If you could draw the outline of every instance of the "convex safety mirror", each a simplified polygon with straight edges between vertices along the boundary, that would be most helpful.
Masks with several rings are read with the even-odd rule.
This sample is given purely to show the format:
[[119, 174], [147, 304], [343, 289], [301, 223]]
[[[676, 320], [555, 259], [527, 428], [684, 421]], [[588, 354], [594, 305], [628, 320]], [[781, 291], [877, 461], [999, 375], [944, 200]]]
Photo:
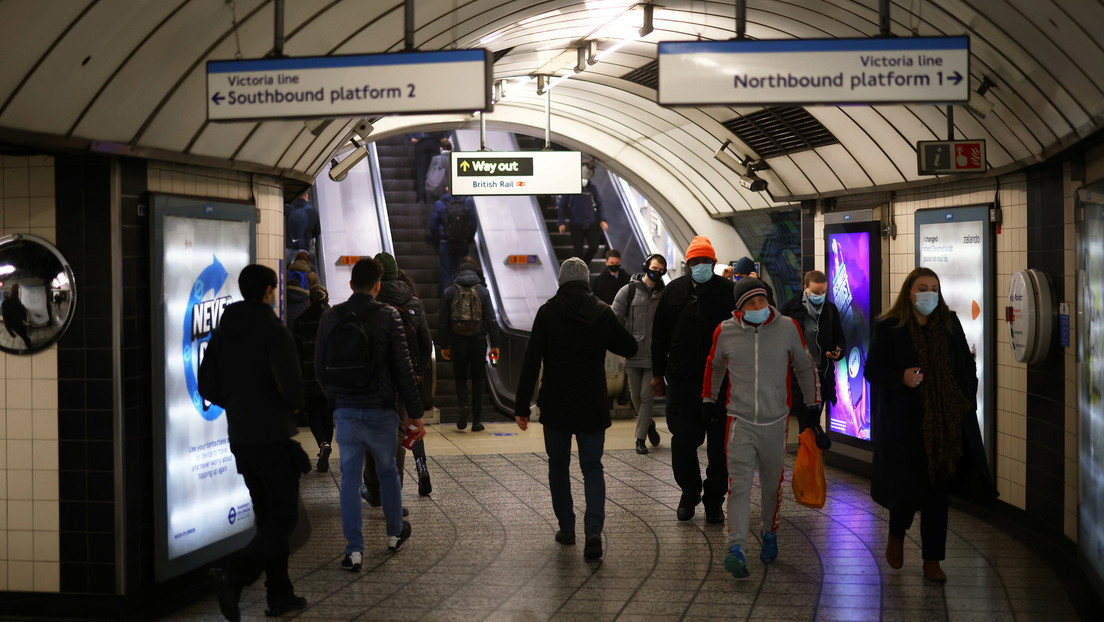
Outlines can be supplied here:
[[0, 350], [14, 354], [30, 354], [43, 350], [59, 339], [67, 329], [74, 315], [76, 294], [73, 271], [56, 247], [47, 241], [32, 235], [17, 234], [0, 238], [0, 312], [2, 323], [0, 330]]

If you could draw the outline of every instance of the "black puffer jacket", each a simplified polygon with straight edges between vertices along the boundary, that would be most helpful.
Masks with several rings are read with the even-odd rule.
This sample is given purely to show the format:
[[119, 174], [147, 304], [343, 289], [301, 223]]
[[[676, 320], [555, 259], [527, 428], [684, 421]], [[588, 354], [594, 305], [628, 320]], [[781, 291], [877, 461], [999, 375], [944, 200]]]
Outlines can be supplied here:
[[472, 263], [463, 263], [459, 267], [451, 285], [444, 290], [439, 311], [438, 340], [440, 349], [450, 349], [454, 336], [451, 319], [451, 309], [453, 300], [459, 292], [459, 287], [474, 287], [476, 294], [481, 302], [482, 314], [480, 327], [477, 334], [469, 338], [487, 337], [491, 348], [499, 347], [501, 336], [488, 290], [483, 284], [482, 278]]
[[607, 350], [621, 356], [633, 356], [637, 348], [636, 341], [615, 317], [610, 307], [590, 293], [588, 282], [572, 281], [561, 286], [554, 297], [541, 306], [535, 317], [518, 383], [515, 416], [529, 417], [530, 403], [542, 363], [544, 367], [543, 378], [537, 402], [540, 408], [540, 422], [547, 427], [572, 432], [597, 432], [611, 426], [604, 363]]
[[296, 434], [293, 412], [302, 406], [302, 392], [299, 363], [292, 335], [280, 322], [270, 306], [259, 301], [240, 301], [226, 307], [218, 327], [212, 335], [199, 370], [198, 385], [200, 393], [205, 399], [226, 409], [230, 446], [269, 443], [283, 441]]
[[322, 314], [329, 308], [328, 304], [317, 302], [311, 304], [308, 309], [297, 318], [292, 328], [292, 332], [297, 348], [303, 385], [304, 397], [316, 397], [322, 395], [322, 389], [315, 374], [314, 361], [316, 339]]
[[[419, 419], [422, 415], [420, 395], [417, 388], [400, 317], [395, 309], [379, 302], [369, 294], [354, 293], [347, 302], [336, 305], [323, 314], [315, 348], [315, 369], [327, 396], [334, 400], [335, 408], [364, 408], [395, 409], [397, 397], [401, 396], [407, 409], [408, 417]], [[371, 361], [378, 378], [373, 390], [365, 392], [351, 392], [326, 384], [324, 370], [328, 336], [339, 321], [346, 309], [358, 312], [365, 311], [374, 306], [381, 307], [368, 316]]]
[[712, 345], [714, 331], [721, 322], [731, 317], [735, 304], [732, 281], [716, 275], [704, 284], [696, 284], [688, 274], [671, 281], [664, 289], [658, 302], [652, 328], [652, 365], [654, 376], [702, 386], [706, 360]]
[[[408, 349], [416, 376], [423, 377], [428, 376], [432, 343], [428, 323], [422, 303], [407, 283], [401, 280], [386, 280], [381, 283], [381, 288], [377, 297], [378, 301], [396, 308], [402, 314], [406, 314], [407, 318], [404, 322], [404, 335], [406, 336]], [[405, 327], [413, 326], [413, 334]]]
[[[846, 355], [847, 349], [838, 308], [832, 302], [824, 301], [815, 332], [811, 334], [805, 330], [809, 317], [809, 313], [803, 302], [804, 292], [802, 291], [783, 304], [779, 312], [796, 320], [803, 333], [806, 342], [815, 340], [820, 355], [814, 360], [821, 375], [821, 401], [836, 402], [835, 373], [835, 362], [827, 358], [824, 353], [839, 347], [842, 355]], [[804, 415], [806, 411], [799, 387], [795, 383], [791, 386], [794, 396], [791, 412], [796, 415]]]

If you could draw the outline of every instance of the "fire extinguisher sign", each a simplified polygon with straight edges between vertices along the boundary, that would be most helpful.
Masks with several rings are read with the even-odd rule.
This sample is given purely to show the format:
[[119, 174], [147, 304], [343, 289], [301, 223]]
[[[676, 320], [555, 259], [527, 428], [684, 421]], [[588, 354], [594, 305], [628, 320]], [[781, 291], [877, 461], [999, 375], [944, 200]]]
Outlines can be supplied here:
[[983, 173], [987, 170], [985, 140], [957, 140], [953, 141], [917, 141], [918, 174], [923, 175]]

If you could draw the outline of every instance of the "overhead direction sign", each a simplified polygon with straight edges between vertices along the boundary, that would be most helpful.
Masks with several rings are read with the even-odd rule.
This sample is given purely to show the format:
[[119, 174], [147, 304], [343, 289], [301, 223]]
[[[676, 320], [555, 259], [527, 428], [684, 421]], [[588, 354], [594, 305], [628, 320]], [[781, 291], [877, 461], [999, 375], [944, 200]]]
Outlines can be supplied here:
[[965, 36], [949, 37], [699, 41], [659, 42], [659, 66], [658, 103], [662, 105], [893, 103], [945, 103], [964, 102], [969, 99], [969, 38]]
[[492, 55], [485, 49], [335, 56], [215, 61], [207, 61], [207, 119], [214, 121], [348, 117], [372, 115], [491, 110]]
[[917, 141], [918, 174], [923, 175], [977, 173], [984, 173], [987, 169], [985, 140], [955, 140], [951, 141]]
[[451, 193], [455, 195], [526, 195], [549, 194], [579, 194], [582, 190], [581, 170], [582, 166], [582, 157], [579, 151], [547, 151], [501, 152], [480, 151], [476, 152], [452, 152], [452, 166]]

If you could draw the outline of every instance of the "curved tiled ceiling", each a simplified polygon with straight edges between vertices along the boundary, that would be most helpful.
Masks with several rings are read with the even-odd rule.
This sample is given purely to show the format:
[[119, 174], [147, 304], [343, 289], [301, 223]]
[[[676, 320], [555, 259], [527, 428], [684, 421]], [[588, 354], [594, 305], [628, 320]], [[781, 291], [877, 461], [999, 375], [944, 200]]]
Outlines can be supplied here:
[[[206, 121], [205, 61], [212, 59], [261, 58], [273, 50], [274, 0], [6, 0], [0, 3], [0, 22], [8, 26], [0, 52], [0, 143], [98, 150], [235, 167], [305, 180], [316, 177], [359, 120], [342, 119], [314, 135], [299, 121], [216, 123]], [[657, 105], [654, 84], [647, 79], [660, 40], [730, 40], [736, 29], [734, 2], [665, 0], [654, 11], [655, 30], [552, 88], [548, 116], [534, 84], [508, 79], [505, 96], [487, 116], [487, 126], [543, 136], [549, 117], [553, 141], [592, 153], [666, 206], [692, 220], [803, 199], [905, 187], [939, 181], [916, 173], [915, 141], [947, 138], [947, 108], [933, 105], [809, 106], [805, 110], [831, 134], [823, 146], [767, 157], [770, 195], [743, 190], [733, 172], [712, 157], [724, 139], [739, 156], [762, 157], [729, 130], [762, 108], [731, 106], [668, 108]], [[984, 119], [958, 106], [953, 117], [956, 137], [987, 139], [990, 175], [1010, 171], [1041, 160], [1100, 130], [1104, 118], [1104, 35], [1091, 25], [1104, 23], [1104, 3], [1085, 0], [897, 0], [889, 3], [890, 32], [897, 37], [969, 34], [971, 89], [988, 79], [994, 86], [984, 95], [994, 106]], [[414, 12], [414, 45], [423, 50], [484, 47], [496, 52], [495, 79], [521, 78], [538, 72], [565, 75], [575, 63], [575, 47], [588, 40], [604, 51], [641, 25], [643, 3], [609, 0], [417, 0]], [[307, 56], [398, 51], [404, 48], [404, 3], [394, 0], [291, 0], [285, 6], [286, 55]], [[753, 39], [863, 37], [879, 35], [879, 0], [747, 0], [746, 34]], [[479, 127], [470, 114], [377, 118], [372, 139], [421, 128]]]

